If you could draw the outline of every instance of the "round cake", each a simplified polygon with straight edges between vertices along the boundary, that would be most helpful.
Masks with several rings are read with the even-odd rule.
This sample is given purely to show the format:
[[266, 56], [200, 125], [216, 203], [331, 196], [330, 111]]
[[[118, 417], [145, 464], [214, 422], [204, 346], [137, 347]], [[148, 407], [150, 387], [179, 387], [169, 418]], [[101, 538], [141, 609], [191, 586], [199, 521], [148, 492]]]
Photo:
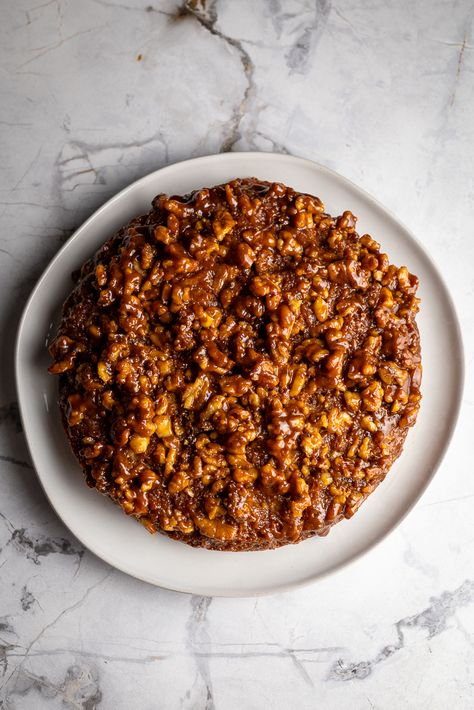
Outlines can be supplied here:
[[328, 215], [320, 199], [282, 185], [248, 178], [197, 191], [184, 197], [160, 195], [153, 200], [151, 212], [135, 219], [108, 240], [75, 276], [76, 286], [65, 303], [58, 332], [49, 349], [54, 361], [49, 372], [59, 375], [59, 403], [66, 433], [89, 486], [108, 496], [153, 533], [157, 531], [192, 545], [221, 550], [261, 550], [296, 542], [314, 535], [325, 535], [334, 523], [351, 517], [382, 480], [401, 451], [409, 427], [415, 423], [420, 401], [421, 364], [419, 336], [415, 320], [419, 301], [416, 295], [418, 280], [404, 267], [394, 267], [371, 236], [357, 234], [355, 216], [347, 211], [337, 218]]

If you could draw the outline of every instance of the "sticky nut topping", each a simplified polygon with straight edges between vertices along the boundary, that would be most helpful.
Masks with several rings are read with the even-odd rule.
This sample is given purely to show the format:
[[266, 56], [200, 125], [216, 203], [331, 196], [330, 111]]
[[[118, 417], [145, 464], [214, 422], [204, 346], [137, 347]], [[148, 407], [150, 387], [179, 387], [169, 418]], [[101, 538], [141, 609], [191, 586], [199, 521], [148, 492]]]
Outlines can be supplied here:
[[330, 527], [344, 517], [349, 518], [383, 479], [400, 453], [409, 427], [415, 423], [420, 401], [421, 366], [419, 337], [415, 317], [418, 310], [417, 279], [404, 267], [393, 267], [375, 239], [356, 233], [356, 218], [350, 211], [332, 218], [317, 197], [301, 194], [281, 184], [245, 179], [195, 192], [185, 197], [158, 195], [149, 213], [137, 218], [111, 238], [81, 269], [75, 288], [64, 305], [62, 321], [50, 349], [53, 361], [49, 372], [60, 375], [59, 398], [66, 432], [89, 485], [110, 497], [151, 532], [159, 531], [190, 544], [218, 549], [264, 549], [327, 533]]

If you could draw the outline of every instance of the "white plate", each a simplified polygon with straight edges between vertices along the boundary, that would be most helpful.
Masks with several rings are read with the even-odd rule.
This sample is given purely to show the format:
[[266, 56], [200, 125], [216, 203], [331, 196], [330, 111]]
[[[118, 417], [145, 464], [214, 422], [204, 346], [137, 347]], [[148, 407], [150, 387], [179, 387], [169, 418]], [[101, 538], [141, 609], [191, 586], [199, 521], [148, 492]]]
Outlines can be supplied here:
[[[81, 226], [53, 259], [36, 286], [26, 306], [18, 331], [16, 353], [16, 374], [20, 408], [31, 456], [46, 494], [61, 519], [84, 545], [110, 564], [131, 575], [161, 587], [204, 595], [240, 596], [270, 593], [286, 590], [317, 579], [358, 558], [388, 534], [401, 521], [428, 485], [445, 451], [457, 417], [463, 383], [463, 359], [461, 337], [451, 299], [432, 261], [404, 226], [369, 195], [341, 176], [315, 163], [285, 155], [253, 153], [230, 153], [194, 159], [163, 168], [135, 182], [108, 202]], [[409, 433], [404, 451], [384, 482], [368, 499], [353, 519], [339, 523], [326, 538], [317, 538], [273, 551], [233, 553], [195, 549], [157, 534], [153, 536], [103, 496], [85, 486], [81, 472], [64, 435], [56, 402], [57, 380], [46, 372], [49, 360], [45, 344], [62, 303], [72, 285], [70, 276], [99, 246], [132, 217], [148, 210], [151, 199], [158, 193], [184, 194], [194, 189], [248, 176], [283, 182], [301, 191], [319, 195], [332, 215], [350, 208], [358, 217], [358, 228], [378, 239], [394, 264], [406, 266], [420, 278], [421, 311], [419, 317], [424, 369], [422, 390], [424, 397], [416, 427]]]

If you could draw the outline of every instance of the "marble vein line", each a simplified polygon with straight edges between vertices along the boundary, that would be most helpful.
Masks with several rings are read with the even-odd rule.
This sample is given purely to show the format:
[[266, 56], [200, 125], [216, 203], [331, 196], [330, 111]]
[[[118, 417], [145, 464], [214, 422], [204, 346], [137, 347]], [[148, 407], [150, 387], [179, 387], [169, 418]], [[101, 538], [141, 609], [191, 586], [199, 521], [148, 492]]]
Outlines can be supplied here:
[[254, 80], [254, 71], [255, 67], [249, 54], [244, 48], [241, 41], [226, 35], [217, 28], [218, 18], [216, 6], [216, 0], [213, 0], [205, 5], [199, 6], [191, 0], [187, 0], [182, 7], [183, 13], [195, 18], [199, 23], [203, 27], [212, 35], [222, 40], [237, 52], [243, 69], [247, 84], [240, 105], [234, 108], [229, 124], [229, 135], [220, 148], [220, 152], [230, 152], [241, 136], [240, 131], [240, 125], [242, 119], [246, 113], [250, 99], [253, 93], [256, 93], [256, 88]]
[[40, 697], [47, 699], [61, 698], [63, 707], [73, 710], [96, 710], [102, 699], [102, 692], [100, 688], [100, 678], [97, 669], [89, 665], [77, 663], [67, 668], [62, 682], [58, 683], [51, 680], [44, 675], [39, 675], [29, 670], [21, 669], [16, 676], [14, 685], [5, 697], [6, 706], [0, 702], [0, 707], [13, 708], [17, 707], [14, 700], [14, 696], [26, 697], [30, 692], [35, 690], [40, 693]]
[[37, 54], [18, 66], [17, 71], [29, 65], [49, 53], [60, 47], [69, 41], [81, 35], [87, 34], [103, 29], [107, 25], [101, 25], [99, 26], [76, 32], [66, 37], [61, 37], [58, 41], [44, 47], [33, 48], [29, 51], [38, 51]]
[[39, 566], [41, 557], [46, 557], [51, 554], [58, 554], [68, 556], [77, 556], [78, 566], [84, 554], [84, 548], [77, 547], [65, 538], [54, 538], [46, 536], [41, 536], [33, 538], [28, 535], [25, 528], [12, 529], [10, 541], [6, 544], [11, 544], [23, 555], [34, 563]]
[[[16, 191], [33, 167], [36, 162], [40, 156], [42, 151], [42, 147], [41, 145], [34, 157], [30, 162], [25, 170], [15, 184], [8, 191], [8, 195]], [[6, 212], [10, 203], [4, 201], [3, 205], [5, 205], [3, 210], [0, 215], [0, 219], [2, 219]]]
[[312, 21], [308, 24], [302, 22], [303, 28], [295, 43], [288, 53], [286, 59], [291, 74], [306, 74], [311, 56], [317, 44], [325, 29], [331, 9], [331, 0], [316, 0], [313, 11]]
[[33, 470], [33, 469], [32, 465], [25, 461], [23, 461], [11, 456], [0, 454], [0, 462], [3, 462], [10, 463], [17, 466], [31, 470]]
[[[277, 658], [293, 661], [295, 656], [300, 664], [324, 664], [337, 654], [348, 650], [343, 647], [337, 646], [318, 648], [286, 648], [277, 643], [253, 642], [231, 644], [195, 641], [193, 647], [189, 646], [189, 641], [183, 644], [172, 642], [168, 644], [156, 642], [159, 647], [156, 652], [152, 652], [148, 649], [135, 648], [146, 653], [141, 657], [126, 655], [118, 655], [72, 647], [57, 648], [50, 650], [40, 650], [30, 651], [27, 657], [52, 657], [66, 655], [82, 656], [87, 658], [102, 659], [111, 662], [141, 664], [151, 664], [162, 660], [182, 658], [205, 659], [207, 662], [215, 658], [238, 659]], [[21, 646], [11, 646], [17, 650], [7, 653], [8, 658], [25, 658], [26, 650], [20, 650]], [[210, 695], [207, 683], [204, 681], [206, 699]], [[161, 650], [169, 645], [175, 646], [172, 650]], [[203, 680], [199, 672], [198, 676]], [[212, 647], [206, 650], [208, 646]]]
[[[81, 174], [90, 173], [94, 175], [94, 184], [105, 184], [104, 169], [117, 167], [117, 164], [94, 166], [94, 156], [110, 150], [124, 151], [130, 149], [142, 148], [157, 143], [163, 147], [165, 162], [168, 163], [168, 146], [162, 135], [159, 133], [144, 139], [127, 142], [116, 142], [95, 144], [79, 140], [70, 141], [64, 144], [55, 161], [54, 166], [58, 172], [55, 182], [56, 191], [60, 200], [63, 192], [72, 192], [82, 184], [73, 180]], [[129, 163], [128, 167], [133, 166]]]
[[[439, 162], [442, 158], [442, 152], [441, 148], [446, 140], [446, 136], [452, 119], [452, 115], [457, 109], [455, 98], [461, 79], [461, 73], [467, 42], [467, 29], [464, 33], [461, 45], [455, 44], [453, 46], [460, 46], [452, 91], [448, 94], [446, 102], [441, 115], [441, 119], [434, 133], [434, 138], [433, 155], [425, 180], [425, 187], [430, 187]], [[467, 27], [472, 25], [473, 9], [470, 13], [466, 21]], [[425, 201], [428, 196], [430, 191], [426, 188], [425, 192]]]
[[136, 7], [136, 6], [127, 5], [120, 3], [107, 2], [106, 0], [91, 0], [95, 3], [104, 7], [113, 9], [118, 10], [122, 10], [130, 12], [139, 12], [156, 13], [164, 16], [171, 17], [175, 16], [176, 13], [174, 13], [158, 8], [156, 8], [151, 5], [145, 7], [141, 6]]
[[438, 597], [431, 598], [431, 604], [419, 613], [412, 616], [405, 617], [395, 623], [395, 628], [397, 640], [394, 644], [384, 646], [374, 658], [355, 662], [345, 662], [341, 657], [333, 664], [328, 673], [327, 680], [336, 681], [350, 681], [355, 679], [362, 680], [371, 675], [377, 665], [403, 650], [406, 646], [405, 632], [412, 627], [426, 632], [429, 640], [446, 630], [448, 619], [456, 614], [457, 609], [470, 605], [474, 602], [474, 580], [466, 580], [456, 589], [452, 592], [445, 591]]
[[462, 44], [459, 53], [455, 79], [454, 87], [452, 95], [449, 106], [452, 107], [455, 101], [457, 88], [459, 83], [463, 62], [464, 53], [466, 48], [467, 38], [467, 32], [465, 32]]
[[204, 710], [215, 710], [215, 706], [213, 696], [212, 681], [210, 672], [209, 661], [207, 657], [198, 655], [195, 651], [196, 645], [200, 642], [209, 643], [210, 639], [207, 622], [207, 614], [212, 601], [212, 597], [195, 596], [191, 596], [191, 609], [188, 621], [186, 625], [187, 635], [187, 645], [195, 660], [198, 678], [199, 677], [204, 685], [205, 696], [201, 705]]
[[82, 606], [93, 591], [103, 584], [110, 576], [114, 571], [111, 567], [106, 574], [88, 588], [82, 596], [75, 602], [61, 611], [52, 621], [44, 626], [26, 647], [24, 654], [22, 654], [20, 663], [15, 666], [9, 676], [5, 684], [9, 682], [15, 673], [19, 673], [23, 668], [24, 664], [30, 655], [32, 650], [45, 633], [54, 626], [66, 615], [76, 610]]

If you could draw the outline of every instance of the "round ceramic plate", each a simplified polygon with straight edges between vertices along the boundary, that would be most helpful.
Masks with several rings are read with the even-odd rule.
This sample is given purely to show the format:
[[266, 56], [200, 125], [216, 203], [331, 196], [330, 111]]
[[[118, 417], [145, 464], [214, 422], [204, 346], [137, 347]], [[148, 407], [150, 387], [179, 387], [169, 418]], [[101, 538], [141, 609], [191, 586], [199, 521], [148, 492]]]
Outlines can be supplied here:
[[[315, 163], [285, 155], [254, 153], [230, 153], [194, 159], [164, 168], [135, 182], [104, 205], [77, 230], [46, 269], [27, 303], [18, 332], [16, 354], [16, 375], [21, 415], [33, 462], [48, 498], [63, 522], [86, 547], [110, 564], [131, 575], [161, 587], [204, 595], [240, 596], [263, 594], [286, 590], [323, 577], [359, 557], [387, 535], [400, 522], [426, 488], [444, 454], [456, 420], [462, 388], [463, 356], [458, 324], [450, 297], [431, 259], [404, 226], [369, 195], [341, 176]], [[57, 379], [47, 373], [49, 358], [45, 343], [56, 324], [63, 300], [72, 287], [71, 275], [115, 230], [137, 215], [149, 211], [151, 199], [158, 193], [184, 194], [194, 189], [248, 176], [285, 183], [300, 191], [318, 195], [329, 213], [336, 215], [348, 208], [358, 216], [358, 231], [370, 233], [388, 253], [393, 264], [405, 265], [419, 277], [422, 303], [419, 318], [424, 369], [422, 390], [424, 397], [416, 426], [409, 432], [403, 453], [382, 485], [370, 496], [353, 519], [339, 523], [326, 538], [312, 538], [299, 544], [270, 551], [232, 553], [196, 549], [157, 534], [153, 536], [106, 498], [85, 486], [81, 469], [72, 454], [62, 428], [57, 403]], [[446, 354], [449, 353], [450, 367], [446, 367]]]

